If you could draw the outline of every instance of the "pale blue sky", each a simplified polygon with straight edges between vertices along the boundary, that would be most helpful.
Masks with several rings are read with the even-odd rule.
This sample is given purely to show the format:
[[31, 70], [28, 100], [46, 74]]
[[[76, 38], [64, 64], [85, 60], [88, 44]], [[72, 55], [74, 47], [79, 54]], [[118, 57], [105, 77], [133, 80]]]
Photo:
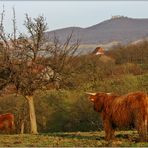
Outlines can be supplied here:
[[0, 1], [0, 11], [2, 11], [3, 5], [4, 5], [6, 13], [5, 16], [5, 25], [7, 32], [11, 32], [12, 26], [12, 7], [15, 7], [17, 23], [17, 27], [21, 32], [24, 31], [23, 22], [24, 24], [25, 15], [23, 14], [27, 13], [32, 17], [36, 17], [41, 14], [43, 14], [46, 18], [46, 22], [47, 20], [49, 30], [51, 30], [68, 27], [73, 26], [83, 27], [87, 27], [93, 25], [110, 18], [113, 15], [122, 15], [134, 18], [148, 18], [148, 2], [146, 1]]

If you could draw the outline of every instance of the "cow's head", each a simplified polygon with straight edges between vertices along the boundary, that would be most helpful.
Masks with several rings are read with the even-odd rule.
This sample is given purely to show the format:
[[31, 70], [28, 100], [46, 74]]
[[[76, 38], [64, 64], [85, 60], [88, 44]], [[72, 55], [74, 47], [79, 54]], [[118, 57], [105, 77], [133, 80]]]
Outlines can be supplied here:
[[104, 101], [106, 101], [106, 97], [107, 99], [110, 94], [111, 93], [105, 93], [101, 92], [95, 93], [91, 93], [87, 92], [86, 94], [90, 95], [89, 96], [90, 101], [93, 102], [94, 106], [94, 110], [98, 112], [101, 112], [104, 108]]

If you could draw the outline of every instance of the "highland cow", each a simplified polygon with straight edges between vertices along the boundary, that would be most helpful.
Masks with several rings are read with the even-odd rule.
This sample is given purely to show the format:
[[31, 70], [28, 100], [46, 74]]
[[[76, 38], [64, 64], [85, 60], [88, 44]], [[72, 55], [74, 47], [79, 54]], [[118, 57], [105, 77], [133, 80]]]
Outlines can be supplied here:
[[128, 95], [118, 96], [113, 94], [98, 92], [100, 93], [89, 93], [90, 97], [90, 99], [94, 104], [94, 110], [102, 114], [103, 124], [105, 132], [105, 139], [108, 140], [112, 140], [114, 137], [114, 133], [116, 128], [120, 128], [133, 127], [137, 129], [139, 136], [141, 141], [147, 141], [147, 127], [148, 107], [148, 99], [147, 94], [146, 94], [142, 92], [137, 92], [126, 94]]
[[12, 133], [14, 130], [14, 115], [10, 113], [6, 113], [8, 114], [1, 114], [0, 117], [0, 130], [6, 133]]

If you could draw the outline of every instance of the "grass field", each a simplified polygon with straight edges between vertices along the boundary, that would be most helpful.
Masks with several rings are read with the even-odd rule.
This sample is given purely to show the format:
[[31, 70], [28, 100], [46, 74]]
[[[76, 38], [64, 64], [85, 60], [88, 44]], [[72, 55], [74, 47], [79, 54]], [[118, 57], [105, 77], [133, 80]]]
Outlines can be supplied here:
[[106, 142], [104, 139], [104, 132], [102, 131], [100, 132], [81, 132], [61, 133], [51, 133], [45, 134], [31, 135], [27, 134], [21, 135], [0, 135], [0, 147], [45, 147], [98, 147], [102, 146], [104, 147], [111, 146], [115, 147], [116, 146], [123, 146], [130, 147], [128, 146], [139, 147], [147, 147], [148, 145], [148, 143], [140, 142], [138, 142], [138, 135], [136, 131], [121, 131], [116, 133], [116, 138], [114, 141], [110, 142]]

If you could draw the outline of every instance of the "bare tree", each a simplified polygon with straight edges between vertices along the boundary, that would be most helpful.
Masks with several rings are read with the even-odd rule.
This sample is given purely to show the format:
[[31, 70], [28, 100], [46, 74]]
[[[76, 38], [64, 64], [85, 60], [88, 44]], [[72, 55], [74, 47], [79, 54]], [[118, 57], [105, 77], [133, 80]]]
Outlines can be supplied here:
[[[15, 87], [16, 92], [24, 96], [28, 102], [31, 127], [31, 133], [36, 134], [38, 133], [37, 128], [36, 116], [35, 112], [34, 99], [33, 95], [35, 91], [41, 89], [45, 90], [48, 89], [48, 85], [52, 83], [57, 82], [57, 80], [61, 80], [60, 77], [62, 77], [63, 72], [66, 67], [67, 63], [72, 62], [73, 58], [74, 57], [79, 45], [78, 41], [72, 44], [70, 41], [72, 37], [72, 34], [68, 37], [64, 44], [59, 43], [58, 39], [55, 36], [54, 42], [50, 43], [46, 41], [44, 33], [47, 29], [47, 23], [45, 23], [45, 19], [43, 16], [39, 16], [33, 19], [26, 14], [26, 19], [24, 24], [29, 34], [25, 35], [21, 34], [17, 37], [17, 29], [16, 25], [15, 12], [13, 8], [13, 34], [6, 36], [4, 29], [3, 21], [4, 15], [4, 10], [1, 15], [0, 35], [0, 39], [3, 47], [0, 47], [3, 59], [0, 63], [4, 68], [0, 68], [0, 82], [2, 78], [3, 83], [1, 83], [1, 89], [8, 85], [13, 84]], [[7, 73], [7, 77], [5, 74], [3, 73]]]

